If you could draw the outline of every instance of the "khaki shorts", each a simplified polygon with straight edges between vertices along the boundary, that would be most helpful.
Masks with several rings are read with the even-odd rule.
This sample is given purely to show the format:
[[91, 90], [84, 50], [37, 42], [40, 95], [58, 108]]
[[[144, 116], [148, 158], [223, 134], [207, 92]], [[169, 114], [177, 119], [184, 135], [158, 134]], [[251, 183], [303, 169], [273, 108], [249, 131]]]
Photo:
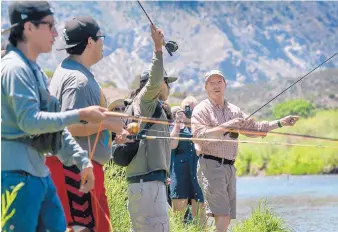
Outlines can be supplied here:
[[168, 212], [167, 193], [165, 184], [163, 182], [155, 181], [149, 181], [151, 182], [136, 183], [128, 184], [128, 209], [131, 221], [131, 232], [169, 232], [169, 219]]
[[220, 215], [227, 216], [231, 216], [231, 219], [236, 219], [236, 170], [234, 166], [226, 164], [221, 164], [217, 161], [208, 159], [200, 158], [198, 165], [198, 180], [203, 192], [205, 198], [206, 212], [208, 216], [216, 216]]

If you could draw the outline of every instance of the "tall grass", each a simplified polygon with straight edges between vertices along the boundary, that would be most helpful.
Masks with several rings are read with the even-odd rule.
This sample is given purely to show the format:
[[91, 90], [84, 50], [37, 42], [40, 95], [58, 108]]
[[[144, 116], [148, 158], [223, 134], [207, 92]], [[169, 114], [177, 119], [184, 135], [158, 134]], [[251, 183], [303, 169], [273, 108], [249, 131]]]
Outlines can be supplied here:
[[105, 166], [105, 185], [107, 198], [109, 205], [111, 220], [112, 226], [113, 224], [114, 231], [119, 232], [125, 232], [130, 231], [130, 226], [129, 215], [127, 209], [127, 184], [125, 178], [125, 169], [113, 164], [109, 164]]
[[[111, 218], [111, 222], [113, 226], [115, 232], [130, 232], [130, 223], [129, 216], [127, 208], [127, 184], [125, 180], [125, 169], [113, 164], [109, 164], [105, 166], [105, 184]], [[196, 220], [190, 224], [183, 224], [183, 214], [170, 211], [170, 225], [171, 231], [180, 232], [191, 232], [210, 231], [209, 227], [202, 229], [202, 225]]]
[[231, 232], [292, 232], [286, 225], [284, 219], [274, 213], [271, 208], [268, 207], [265, 198], [259, 202], [258, 207], [253, 210], [251, 215], [246, 219], [236, 224], [231, 228]]
[[[107, 191], [108, 203], [109, 204], [111, 221], [115, 232], [130, 232], [130, 223], [127, 208], [127, 184], [125, 180], [125, 173], [124, 169], [113, 164], [109, 164], [105, 166], [105, 186]], [[261, 201], [250, 217], [242, 222], [236, 224], [231, 231], [236, 232], [284, 232], [288, 232], [285, 226], [285, 222], [279, 217], [272, 212], [273, 211], [266, 206], [266, 201]], [[198, 217], [188, 224], [183, 222], [184, 212], [174, 212], [170, 209], [169, 213], [170, 219], [170, 231], [177, 232], [209, 232], [214, 231], [214, 227], [199, 221]]]

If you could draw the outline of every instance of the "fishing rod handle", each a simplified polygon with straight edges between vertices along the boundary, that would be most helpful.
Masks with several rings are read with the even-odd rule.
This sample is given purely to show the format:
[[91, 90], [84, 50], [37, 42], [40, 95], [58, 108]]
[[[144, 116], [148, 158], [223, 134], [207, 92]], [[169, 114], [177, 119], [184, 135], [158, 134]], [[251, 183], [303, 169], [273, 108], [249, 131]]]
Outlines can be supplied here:
[[127, 139], [134, 140], [139, 140], [146, 139], [146, 135], [129, 135], [128, 134]]

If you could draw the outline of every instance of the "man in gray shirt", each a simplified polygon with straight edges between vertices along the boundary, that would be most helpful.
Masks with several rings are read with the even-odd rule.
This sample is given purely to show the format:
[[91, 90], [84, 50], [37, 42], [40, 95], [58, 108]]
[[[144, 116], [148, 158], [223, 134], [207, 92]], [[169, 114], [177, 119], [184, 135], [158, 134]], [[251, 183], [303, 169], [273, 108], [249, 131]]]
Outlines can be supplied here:
[[[98, 142], [93, 157], [95, 180], [94, 192], [85, 194], [79, 192], [77, 187], [80, 185], [80, 176], [78, 167], [74, 166], [69, 167], [63, 166], [59, 160], [54, 157], [47, 158], [47, 164], [51, 171], [53, 180], [57, 188], [58, 194], [64, 207], [68, 226], [76, 230], [81, 230], [87, 228], [94, 231], [106, 232], [110, 231], [109, 210], [104, 184], [104, 178], [103, 165], [110, 160], [112, 153], [112, 143], [111, 132], [127, 135], [129, 133], [123, 129], [123, 124], [121, 119], [108, 119], [103, 121], [102, 126], [98, 124], [76, 124], [68, 127], [69, 130], [79, 144], [84, 148], [89, 150], [94, 144], [96, 136], [99, 136]], [[61, 111], [68, 111], [94, 105], [99, 105], [107, 108], [107, 101], [100, 86], [91, 72], [90, 67], [99, 61], [102, 57], [103, 41], [105, 36], [101, 34], [100, 28], [96, 21], [90, 17], [75, 17], [66, 22], [63, 32], [64, 42], [61, 49], [65, 49], [69, 55], [56, 69], [50, 84], [50, 92], [61, 102]], [[95, 204], [99, 204], [102, 209], [95, 212]], [[80, 205], [83, 207], [76, 207], [73, 205]]]
[[47, 53], [51, 51], [54, 39], [57, 35], [54, 23], [53, 11], [47, 2], [13, 2], [9, 7], [9, 14], [11, 26], [9, 40], [12, 45], [8, 47], [7, 54], [2, 58], [1, 73], [1, 155], [1, 193], [12, 191], [14, 187], [23, 182], [23, 184], [9, 210], [15, 209], [15, 212], [2, 229], [9, 231], [29, 232], [42, 231], [64, 232], [67, 228], [63, 210], [48, 169], [45, 165], [45, 149], [41, 150], [33, 141], [40, 141], [39, 139], [33, 140], [31, 136], [54, 136], [56, 132], [60, 132], [53, 142], [61, 146], [39, 143], [44, 147], [50, 145], [56, 148], [47, 151], [52, 152], [57, 151], [57, 156], [64, 165], [70, 166], [75, 164], [83, 173], [87, 173], [87, 183], [81, 187], [81, 192], [88, 192], [94, 185], [93, 167], [87, 153], [75, 142], [70, 134], [65, 128], [70, 125], [83, 121], [98, 123], [104, 119], [104, 108], [97, 106], [65, 112], [47, 112], [48, 107], [53, 103], [57, 106], [55, 99], [50, 97], [47, 87], [47, 79], [35, 61], [41, 53]]

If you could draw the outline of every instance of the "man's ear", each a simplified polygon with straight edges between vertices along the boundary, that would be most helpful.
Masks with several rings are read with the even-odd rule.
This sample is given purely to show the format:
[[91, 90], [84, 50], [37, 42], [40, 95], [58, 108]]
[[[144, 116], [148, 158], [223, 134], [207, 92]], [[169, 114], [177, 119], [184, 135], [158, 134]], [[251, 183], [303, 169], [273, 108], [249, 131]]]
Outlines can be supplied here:
[[93, 43], [93, 39], [90, 37], [89, 36], [87, 44], [90, 48], [91, 47]]
[[23, 26], [24, 27], [23, 34], [24, 38], [30, 37], [30, 35], [34, 30], [38, 29], [36, 27], [38, 26], [36, 26], [32, 23], [28, 21], [29, 22], [25, 22]]
[[24, 30], [26, 30], [26, 32], [32, 32], [33, 30], [34, 28], [35, 30], [35, 26], [30, 22], [28, 21], [24, 23]]

